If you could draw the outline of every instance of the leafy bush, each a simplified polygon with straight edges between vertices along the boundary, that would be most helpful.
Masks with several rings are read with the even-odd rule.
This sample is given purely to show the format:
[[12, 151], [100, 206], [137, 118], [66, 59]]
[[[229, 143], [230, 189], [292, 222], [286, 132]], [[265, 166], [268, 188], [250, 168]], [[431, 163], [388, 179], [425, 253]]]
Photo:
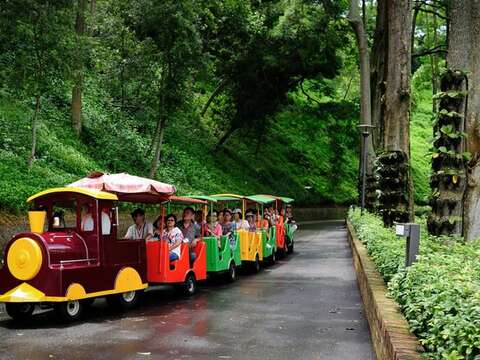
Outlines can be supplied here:
[[433, 359], [447, 359], [451, 360], [468, 359], [476, 360], [480, 358], [480, 241], [464, 244], [461, 238], [447, 237], [431, 237], [423, 230], [420, 246], [420, 255], [417, 262], [407, 269], [403, 267], [404, 257], [404, 242], [396, 238], [393, 229], [383, 228], [380, 218], [367, 213], [362, 217], [359, 210], [350, 210], [348, 215], [360, 239], [366, 246], [369, 253], [388, 285], [390, 295], [397, 301], [409, 323], [411, 330], [419, 337], [427, 352], [427, 356]]

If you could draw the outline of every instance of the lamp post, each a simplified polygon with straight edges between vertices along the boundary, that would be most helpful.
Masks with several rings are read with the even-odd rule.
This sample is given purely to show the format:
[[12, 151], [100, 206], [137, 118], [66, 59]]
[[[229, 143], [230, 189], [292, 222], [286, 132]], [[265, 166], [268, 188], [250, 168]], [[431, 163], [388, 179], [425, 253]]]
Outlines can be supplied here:
[[365, 214], [364, 213], [365, 205], [366, 179], [366, 170], [368, 154], [367, 140], [370, 135], [370, 130], [376, 127], [368, 124], [362, 124], [357, 126], [361, 131], [362, 138], [362, 142], [361, 167], [361, 215]]

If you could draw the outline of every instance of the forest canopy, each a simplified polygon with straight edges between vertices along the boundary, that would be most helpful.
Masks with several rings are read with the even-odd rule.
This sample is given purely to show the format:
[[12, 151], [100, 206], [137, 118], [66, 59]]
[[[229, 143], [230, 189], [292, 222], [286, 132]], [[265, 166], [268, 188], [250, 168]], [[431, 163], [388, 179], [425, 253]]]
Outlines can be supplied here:
[[[181, 193], [208, 193], [230, 191], [245, 193], [271, 192], [294, 197], [302, 204], [347, 204], [357, 200], [360, 102], [358, 60], [355, 38], [348, 21], [348, 2], [323, 0], [220, 1], [88, 0], [37, 1], [31, 0], [7, 0], [0, 5], [0, 207], [19, 210], [29, 194], [47, 187], [63, 185], [96, 170], [111, 172], [125, 171], [174, 183]], [[417, 203], [425, 204], [429, 194], [427, 153], [432, 101], [431, 67], [427, 56], [417, 56], [413, 63], [412, 169]], [[432, 47], [431, 22], [428, 13], [418, 13], [415, 52], [421, 53]], [[369, 44], [373, 42], [377, 3], [366, 2], [366, 20]], [[442, 43], [442, 20], [438, 18], [438, 43]]]

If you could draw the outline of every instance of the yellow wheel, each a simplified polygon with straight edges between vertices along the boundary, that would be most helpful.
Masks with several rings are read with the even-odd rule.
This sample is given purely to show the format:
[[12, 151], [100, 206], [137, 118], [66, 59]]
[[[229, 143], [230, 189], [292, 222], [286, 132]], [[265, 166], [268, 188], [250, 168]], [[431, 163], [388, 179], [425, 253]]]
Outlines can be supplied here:
[[14, 277], [20, 280], [30, 280], [36, 276], [40, 270], [42, 263], [42, 252], [40, 246], [33, 239], [27, 238], [21, 238], [14, 241], [14, 243], [10, 246], [7, 257], [7, 262], [8, 268]]

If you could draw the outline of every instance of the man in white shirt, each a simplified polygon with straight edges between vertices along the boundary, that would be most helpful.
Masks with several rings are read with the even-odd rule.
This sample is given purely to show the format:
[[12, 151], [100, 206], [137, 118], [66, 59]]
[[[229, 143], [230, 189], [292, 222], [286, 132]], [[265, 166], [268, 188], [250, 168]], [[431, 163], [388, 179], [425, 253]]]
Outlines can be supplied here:
[[93, 231], [94, 227], [94, 220], [92, 215], [91, 206], [88, 204], [83, 204], [81, 210], [82, 210], [81, 217], [81, 231], [87, 232], [89, 231]]
[[110, 235], [111, 231], [111, 227], [110, 210], [109, 208], [103, 208], [101, 214], [102, 231], [102, 235]]
[[132, 240], [137, 239], [141, 239], [150, 240], [153, 236], [154, 231], [151, 223], [146, 222], [145, 217], [145, 213], [143, 209], [137, 208], [131, 214], [134, 224], [129, 227], [126, 234], [124, 238]]

